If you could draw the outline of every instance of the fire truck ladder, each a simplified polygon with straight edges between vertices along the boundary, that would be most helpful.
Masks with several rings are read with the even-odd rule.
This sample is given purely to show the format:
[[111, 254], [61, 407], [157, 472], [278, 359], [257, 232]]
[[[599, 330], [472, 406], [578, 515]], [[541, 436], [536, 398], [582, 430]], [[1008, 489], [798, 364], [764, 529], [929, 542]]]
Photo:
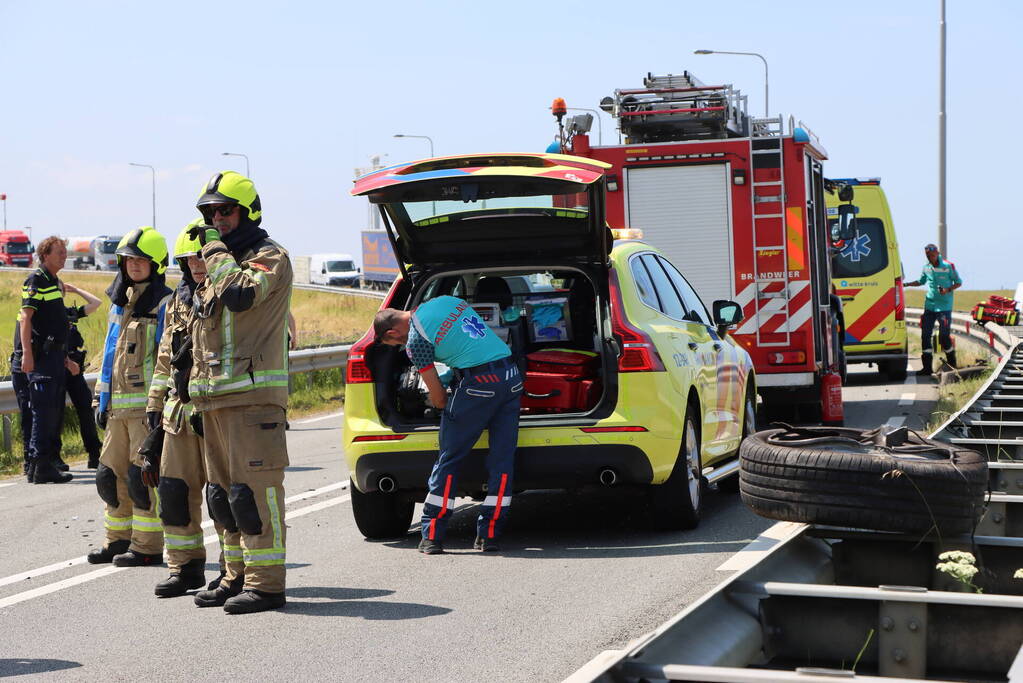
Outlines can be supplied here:
[[[784, 124], [781, 116], [777, 118], [753, 119], [750, 141], [750, 157], [752, 170], [751, 199], [753, 242], [753, 263], [756, 292], [756, 304], [754, 309], [757, 347], [791, 346], [791, 330], [789, 325], [791, 297], [789, 277], [785, 214], [786, 199], [784, 165]], [[764, 333], [762, 325], [777, 313], [783, 313], [786, 321], [783, 327], [785, 341], [764, 342], [761, 338]], [[782, 277], [761, 277], [767, 270], [761, 269], [761, 255], [765, 252], [781, 252]], [[757, 169], [775, 167], [775, 160], [778, 170], [778, 180], [756, 181]], [[769, 229], [773, 222], [781, 222], [780, 244], [762, 244], [761, 240], [764, 235], [780, 234]], [[771, 284], [782, 283], [782, 290], [766, 292]], [[772, 209], [762, 210], [763, 205], [779, 206], [777, 213]], [[757, 188], [770, 188], [777, 190], [757, 194]]]

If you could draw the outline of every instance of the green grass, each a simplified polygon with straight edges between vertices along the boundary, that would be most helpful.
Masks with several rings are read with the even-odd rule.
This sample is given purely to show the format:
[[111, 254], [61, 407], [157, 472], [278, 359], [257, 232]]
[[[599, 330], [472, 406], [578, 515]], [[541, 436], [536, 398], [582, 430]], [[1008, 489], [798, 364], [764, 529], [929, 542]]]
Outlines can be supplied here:
[[[1010, 298], [1014, 295], [1014, 290], [971, 290], [959, 289], [954, 292], [954, 311], [970, 312], [975, 304], [985, 300], [993, 294]], [[913, 308], [923, 308], [926, 291], [925, 287], [905, 288], [906, 306]]]

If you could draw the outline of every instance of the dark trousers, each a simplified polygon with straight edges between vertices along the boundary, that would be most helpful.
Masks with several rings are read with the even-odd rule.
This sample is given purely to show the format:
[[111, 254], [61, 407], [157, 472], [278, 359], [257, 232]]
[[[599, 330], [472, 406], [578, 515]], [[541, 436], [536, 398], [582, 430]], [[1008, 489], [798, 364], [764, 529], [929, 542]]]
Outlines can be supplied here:
[[932, 339], [935, 322], [938, 326], [939, 343], [943, 351], [947, 352], [953, 349], [950, 335], [951, 311], [937, 311], [925, 310], [921, 317], [921, 336], [922, 352], [929, 355], [932, 351]]
[[523, 387], [522, 377], [515, 362], [510, 358], [463, 371], [442, 415], [439, 438], [439, 455], [428, 481], [428, 494], [424, 504], [422, 520], [422, 534], [425, 539], [442, 540], [454, 506], [459, 471], [464, 460], [486, 428], [488, 432], [489, 449], [486, 464], [488, 477], [487, 492], [477, 523], [477, 536], [489, 538], [498, 538], [507, 518], [513, 490], [514, 457], [517, 446], [520, 406]]
[[12, 372], [12, 382], [19, 408], [21, 433], [23, 444], [24, 458], [26, 463], [30, 460], [31, 454], [30, 446], [33, 422], [30, 398], [30, 387], [28, 377], [24, 372]]
[[[73, 375], [65, 369], [65, 394], [70, 401], [78, 416], [79, 428], [85, 449], [90, 456], [98, 458], [100, 454], [102, 445], [97, 432], [92, 405], [93, 394], [86, 381], [83, 373]], [[57, 432], [57, 452], [60, 452], [62, 444], [61, 439], [64, 411], [60, 410], [60, 425]], [[64, 406], [64, 400], [60, 404]]]
[[34, 371], [28, 374], [32, 419], [32, 426], [30, 444], [31, 456], [38, 462], [56, 459], [60, 451], [59, 429], [61, 424], [63, 411], [65, 370], [64, 365], [65, 354], [62, 350], [36, 353]]

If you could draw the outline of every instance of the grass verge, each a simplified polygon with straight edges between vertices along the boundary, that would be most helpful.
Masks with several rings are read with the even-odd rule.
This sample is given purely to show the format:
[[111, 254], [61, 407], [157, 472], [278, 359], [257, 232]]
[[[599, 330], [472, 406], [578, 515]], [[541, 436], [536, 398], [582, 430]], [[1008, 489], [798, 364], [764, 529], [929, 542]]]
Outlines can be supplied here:
[[[954, 292], [954, 305], [953, 310], [963, 312], [971, 312], [974, 305], [987, 299], [990, 295], [994, 294], [1010, 298], [1014, 295], [1014, 290], [969, 290], [959, 289]], [[917, 308], [923, 308], [926, 288], [905, 288], [906, 307]]]

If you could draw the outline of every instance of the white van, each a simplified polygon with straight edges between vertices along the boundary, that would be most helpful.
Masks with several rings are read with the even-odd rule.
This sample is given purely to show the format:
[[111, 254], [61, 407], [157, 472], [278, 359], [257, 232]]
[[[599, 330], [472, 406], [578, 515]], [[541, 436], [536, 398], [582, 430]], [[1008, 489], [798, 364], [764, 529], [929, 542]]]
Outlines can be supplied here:
[[316, 284], [358, 288], [360, 286], [361, 268], [357, 268], [351, 254], [335, 253], [333, 254], [315, 254], [310, 257], [310, 282]]

